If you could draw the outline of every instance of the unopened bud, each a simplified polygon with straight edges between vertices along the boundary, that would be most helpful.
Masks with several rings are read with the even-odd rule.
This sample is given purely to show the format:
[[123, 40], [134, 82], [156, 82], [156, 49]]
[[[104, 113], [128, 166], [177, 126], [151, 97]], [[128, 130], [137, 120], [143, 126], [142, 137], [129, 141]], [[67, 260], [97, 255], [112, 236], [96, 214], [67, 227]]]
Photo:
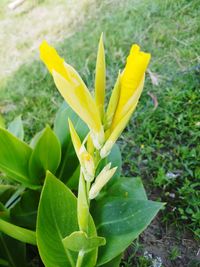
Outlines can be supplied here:
[[83, 152], [81, 155], [81, 165], [84, 175], [85, 180], [90, 182], [93, 181], [95, 173], [95, 167], [93, 159], [91, 155], [87, 152]]
[[97, 196], [101, 190], [108, 182], [113, 176], [117, 168], [117, 167], [110, 169], [111, 163], [107, 164], [97, 177], [89, 192], [89, 199], [93, 199], [97, 197]]

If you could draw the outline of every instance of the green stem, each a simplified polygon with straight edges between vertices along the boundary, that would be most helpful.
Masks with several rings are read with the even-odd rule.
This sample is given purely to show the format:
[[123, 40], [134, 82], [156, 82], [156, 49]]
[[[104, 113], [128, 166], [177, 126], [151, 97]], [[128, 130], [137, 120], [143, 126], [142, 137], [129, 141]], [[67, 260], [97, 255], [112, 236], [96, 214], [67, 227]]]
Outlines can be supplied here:
[[83, 250], [82, 252], [81, 250], [78, 255], [77, 262], [76, 263], [76, 267], [81, 267], [83, 262], [84, 254]]
[[81, 171], [80, 173], [79, 183], [78, 194], [78, 204], [77, 208], [78, 220], [79, 228], [80, 230], [86, 232], [84, 233], [88, 233], [88, 228], [89, 210], [87, 193], [86, 182], [82, 173]]

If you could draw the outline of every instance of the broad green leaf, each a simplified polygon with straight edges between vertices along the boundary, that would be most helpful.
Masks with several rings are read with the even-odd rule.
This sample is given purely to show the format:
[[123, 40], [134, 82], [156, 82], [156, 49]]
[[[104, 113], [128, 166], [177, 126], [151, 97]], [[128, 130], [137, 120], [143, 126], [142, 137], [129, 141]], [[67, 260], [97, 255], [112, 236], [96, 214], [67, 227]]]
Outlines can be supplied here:
[[[78, 230], [77, 213], [77, 199], [69, 189], [59, 180], [55, 177], [48, 171], [47, 174], [42, 192], [40, 201], [39, 205], [37, 223], [37, 242], [40, 254], [45, 266], [52, 267], [58, 267], [75, 266], [76, 259], [78, 254], [69, 250], [64, 248], [62, 240], [67, 236]], [[86, 254], [84, 258], [83, 266], [91, 267], [95, 266], [96, 259], [97, 255], [97, 249], [94, 250]], [[96, 236], [96, 230], [93, 222], [90, 217], [89, 226], [89, 230], [88, 237]]]
[[163, 205], [162, 203], [155, 202], [147, 200], [141, 180], [138, 178], [119, 178], [106, 190], [108, 190], [104, 196], [95, 202], [93, 202], [92, 213], [97, 229], [98, 235], [106, 238], [106, 245], [99, 248], [98, 266], [102, 265], [110, 261], [125, 250], [130, 244], [149, 224]]
[[5, 124], [4, 119], [0, 114], [0, 127], [5, 128]]
[[[0, 266], [19, 267], [27, 267], [26, 260], [26, 244], [21, 242], [1, 233], [0, 234], [0, 253], [1, 257]], [[3, 265], [6, 261], [9, 264], [7, 265]]]
[[112, 260], [100, 266], [105, 267], [119, 267], [120, 265], [121, 260], [122, 258], [122, 254], [120, 254], [120, 255], [116, 257]]
[[36, 235], [34, 231], [28, 230], [26, 229], [15, 225], [1, 219], [0, 220], [0, 231], [1, 231], [6, 234], [20, 241], [34, 245], [36, 245]]
[[0, 184], [0, 202], [4, 203], [5, 204], [15, 191], [16, 191], [17, 187], [12, 185]]
[[80, 171], [80, 165], [78, 165], [72, 176], [69, 178], [66, 184], [71, 190], [75, 190], [77, 191], [79, 181]]
[[147, 200], [147, 198], [146, 193], [141, 180], [139, 177], [133, 178], [122, 177], [118, 177], [111, 185], [106, 188], [106, 192], [107, 196], [118, 197], [130, 198], [138, 200]]
[[88, 129], [86, 125], [84, 123], [78, 116], [68, 105], [65, 101], [61, 106], [56, 115], [55, 121], [54, 124], [54, 131], [56, 134], [61, 144], [62, 150], [61, 164], [60, 164], [59, 168], [56, 173], [56, 176], [61, 179], [64, 183], [66, 183], [76, 170], [79, 163], [71, 141], [70, 133], [68, 123], [68, 118], [70, 118], [79, 136], [82, 140], [86, 135], [88, 133]]
[[46, 171], [48, 170], [54, 173], [57, 169], [59, 165], [61, 156], [61, 149], [60, 144], [58, 139], [54, 133], [50, 128], [49, 126], [45, 126], [47, 127], [43, 130], [36, 143], [30, 158], [29, 165], [29, 174], [33, 181], [36, 181], [41, 183], [45, 176]]
[[111, 167], [115, 167], [118, 166], [118, 168], [115, 173], [113, 177], [110, 181], [110, 184], [112, 184], [112, 182], [113, 182], [115, 178], [120, 176], [122, 166], [122, 162], [121, 153], [119, 148], [117, 144], [115, 144], [112, 149], [110, 153], [106, 159], [107, 163], [111, 162], [112, 163]]
[[12, 222], [13, 223], [19, 226], [27, 228], [33, 230], [35, 230], [36, 226], [36, 222], [37, 212], [40, 194], [39, 192], [35, 191], [27, 190], [29, 191], [24, 192], [20, 200], [10, 211], [10, 218]]
[[24, 131], [23, 124], [21, 118], [21, 116], [16, 117], [11, 123], [10, 123], [8, 127], [8, 131], [12, 133], [14, 135], [21, 140], [25, 139], [24, 138]]
[[81, 251], [88, 252], [100, 246], [105, 245], [106, 241], [105, 238], [99, 237], [98, 236], [92, 237], [88, 237], [85, 232], [81, 231], [75, 231], [77, 232], [73, 232], [72, 234], [68, 236], [63, 239], [63, 244], [65, 248], [73, 251], [77, 252]]
[[32, 149], [25, 143], [17, 138], [6, 130], [7, 129], [0, 128], [0, 171], [4, 172], [9, 178], [18, 182], [19, 182], [28, 187], [33, 188], [35, 187], [33, 183], [30, 181], [28, 171], [28, 164], [30, 156], [32, 152]]

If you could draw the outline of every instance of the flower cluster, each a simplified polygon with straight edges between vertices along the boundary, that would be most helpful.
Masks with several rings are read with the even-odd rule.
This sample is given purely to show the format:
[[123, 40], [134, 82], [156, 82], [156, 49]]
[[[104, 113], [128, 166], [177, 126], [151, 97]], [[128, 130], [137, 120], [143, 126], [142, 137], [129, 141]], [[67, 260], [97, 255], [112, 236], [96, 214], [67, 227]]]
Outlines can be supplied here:
[[[105, 56], [103, 41], [103, 36], [102, 34], [99, 43], [96, 66], [95, 87], [95, 96], [94, 98], [75, 69], [64, 61], [53, 48], [44, 40], [40, 47], [40, 55], [42, 60], [45, 64], [52, 75], [57, 88], [65, 100], [86, 124], [89, 128], [89, 132], [82, 144], [71, 121], [69, 119], [69, 126], [73, 144], [81, 166], [81, 171], [86, 181], [89, 185], [88, 198], [92, 199], [96, 197], [102, 188], [109, 180], [113, 175], [117, 168], [111, 168], [111, 164], [106, 165], [95, 180], [95, 172], [99, 162], [109, 154], [113, 146], [124, 129], [136, 107], [144, 86], [145, 72], [150, 60], [150, 54], [142, 52], [138, 45], [133, 45], [128, 56], [125, 68], [121, 73], [119, 72], [118, 77], [113, 89], [107, 108], [105, 106], [106, 71]], [[91, 182], [92, 186], [90, 187]]]

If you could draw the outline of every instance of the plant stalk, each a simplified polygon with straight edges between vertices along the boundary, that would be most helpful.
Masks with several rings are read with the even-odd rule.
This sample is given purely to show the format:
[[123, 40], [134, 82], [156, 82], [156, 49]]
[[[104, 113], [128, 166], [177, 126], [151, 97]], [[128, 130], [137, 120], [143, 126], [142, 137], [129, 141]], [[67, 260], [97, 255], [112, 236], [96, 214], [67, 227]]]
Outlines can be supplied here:
[[78, 255], [77, 262], [76, 263], [76, 267], [81, 267], [83, 262], [84, 255], [84, 251], [80, 251]]

